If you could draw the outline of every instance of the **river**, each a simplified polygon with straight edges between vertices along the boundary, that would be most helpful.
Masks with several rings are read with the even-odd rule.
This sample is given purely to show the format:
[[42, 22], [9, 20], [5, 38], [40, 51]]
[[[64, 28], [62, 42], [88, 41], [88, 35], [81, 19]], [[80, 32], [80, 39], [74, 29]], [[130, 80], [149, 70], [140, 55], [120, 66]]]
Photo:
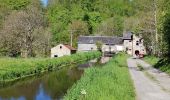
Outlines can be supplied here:
[[45, 73], [42, 75], [32, 77], [24, 79], [22, 79], [14, 83], [11, 83], [11, 85], [1, 87], [0, 90], [0, 100], [61, 100], [64, 95], [67, 91], [76, 81], [80, 79], [81, 75], [83, 74], [83, 70], [80, 70], [76, 67], [69, 68], [69, 70], [68, 67], [57, 71], [56, 71]]
[[84, 64], [67, 66], [62, 69], [51, 72], [47, 72], [42, 74], [27, 78], [18, 80], [14, 82], [9, 83], [4, 85], [2, 84], [0, 84], [0, 100], [62, 100], [63, 97], [66, 93], [68, 89], [72, 87], [73, 84], [77, 82], [81, 77], [81, 76], [86, 68], [96, 65], [98, 65], [103, 66], [101, 65], [109, 61], [110, 58], [104, 57], [102, 58], [101, 59], [101, 63], [95, 62], [98, 60], [93, 60], [90, 62]]

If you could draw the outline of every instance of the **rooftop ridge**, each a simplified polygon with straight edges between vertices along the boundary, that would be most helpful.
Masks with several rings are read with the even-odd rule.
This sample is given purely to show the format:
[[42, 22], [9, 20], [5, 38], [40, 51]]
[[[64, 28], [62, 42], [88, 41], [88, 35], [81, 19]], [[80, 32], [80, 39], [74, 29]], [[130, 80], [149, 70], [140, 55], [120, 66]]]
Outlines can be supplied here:
[[120, 36], [78, 36], [81, 37], [101, 37], [114, 38], [123, 38]]
[[78, 43], [82, 44], [81, 43], [93, 44], [97, 42], [97, 41], [101, 41], [105, 44], [122, 44], [123, 40], [123, 38], [122, 37], [112, 36], [80, 36], [78, 40]]

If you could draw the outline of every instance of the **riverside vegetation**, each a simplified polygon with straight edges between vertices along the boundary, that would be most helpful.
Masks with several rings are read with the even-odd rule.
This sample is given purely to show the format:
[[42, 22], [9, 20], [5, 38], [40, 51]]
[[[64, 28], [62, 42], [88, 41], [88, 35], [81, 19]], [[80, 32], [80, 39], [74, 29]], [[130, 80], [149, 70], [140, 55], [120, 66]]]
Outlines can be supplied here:
[[153, 56], [148, 56], [144, 57], [144, 60], [152, 65], [155, 65], [159, 60], [157, 57]]
[[117, 55], [105, 65], [102, 67], [92, 67], [86, 70], [85, 71], [85, 72], [81, 79], [75, 84], [72, 87], [68, 92], [64, 98], [66, 100], [135, 100], [135, 93], [132, 80], [131, 80], [127, 65], [126, 64], [126, 59], [128, 56], [124, 54], [119, 54]]
[[144, 60], [152, 65], [154, 65], [152, 66], [160, 70], [169, 74], [170, 74], [170, 61], [169, 63], [170, 60], [167, 58], [161, 58], [161, 59], [157, 57], [153, 56], [146, 56], [144, 59]]
[[50, 59], [52, 58], [40, 58], [42, 59], [36, 58], [28, 59], [24, 59], [18, 58], [20, 59], [6, 58], [0, 58], [0, 81], [2, 82], [6, 81], [10, 81], [22, 78], [28, 76], [41, 73], [47, 71], [52, 71], [54, 69], [59, 69], [61, 67], [73, 64], [81, 63], [82, 62], [86, 62], [93, 59], [98, 58], [100, 58], [101, 54], [100, 52], [90, 52], [86, 53], [80, 53], [74, 54], [70, 56], [66, 56], [58, 58]]

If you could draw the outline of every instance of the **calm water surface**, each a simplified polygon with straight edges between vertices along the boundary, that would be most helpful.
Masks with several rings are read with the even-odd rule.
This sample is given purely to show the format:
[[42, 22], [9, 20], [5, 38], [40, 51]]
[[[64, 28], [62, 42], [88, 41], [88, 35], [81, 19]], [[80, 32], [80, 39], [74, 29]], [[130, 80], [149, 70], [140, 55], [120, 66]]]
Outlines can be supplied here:
[[77, 68], [73, 67], [75, 68], [66, 69], [62, 69], [58, 71], [54, 71], [49, 73], [43, 74], [45, 75], [36, 76], [18, 81], [12, 85], [3, 87], [0, 88], [0, 100], [61, 100], [64, 95], [71, 86], [78, 80], [79, 80], [83, 72], [83, 70], [78, 70], [78, 68]]

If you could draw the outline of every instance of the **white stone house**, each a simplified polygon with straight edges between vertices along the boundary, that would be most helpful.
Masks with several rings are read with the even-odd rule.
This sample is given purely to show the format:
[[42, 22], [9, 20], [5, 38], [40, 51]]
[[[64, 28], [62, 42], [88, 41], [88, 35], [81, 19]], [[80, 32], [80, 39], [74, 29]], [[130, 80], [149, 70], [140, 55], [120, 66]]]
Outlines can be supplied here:
[[69, 45], [60, 44], [52, 48], [51, 49], [51, 56], [52, 58], [57, 57], [61, 57], [66, 55], [70, 55], [76, 53], [76, 49], [72, 47]]
[[137, 35], [130, 33], [132, 32], [128, 32], [123, 35], [124, 46], [124, 50], [129, 54], [135, 56], [133, 55], [139, 54], [146, 55], [146, 49], [144, 45], [144, 39], [140, 36], [135, 36]]
[[101, 49], [103, 53], [109, 52], [114, 53], [118, 52], [123, 50], [123, 39], [120, 37], [103, 36], [102, 36], [80, 36], [78, 40], [78, 52], [86, 52], [94, 50], [97, 50], [98, 49], [96, 44], [97, 42], [101, 42], [102, 44], [102, 45]]

